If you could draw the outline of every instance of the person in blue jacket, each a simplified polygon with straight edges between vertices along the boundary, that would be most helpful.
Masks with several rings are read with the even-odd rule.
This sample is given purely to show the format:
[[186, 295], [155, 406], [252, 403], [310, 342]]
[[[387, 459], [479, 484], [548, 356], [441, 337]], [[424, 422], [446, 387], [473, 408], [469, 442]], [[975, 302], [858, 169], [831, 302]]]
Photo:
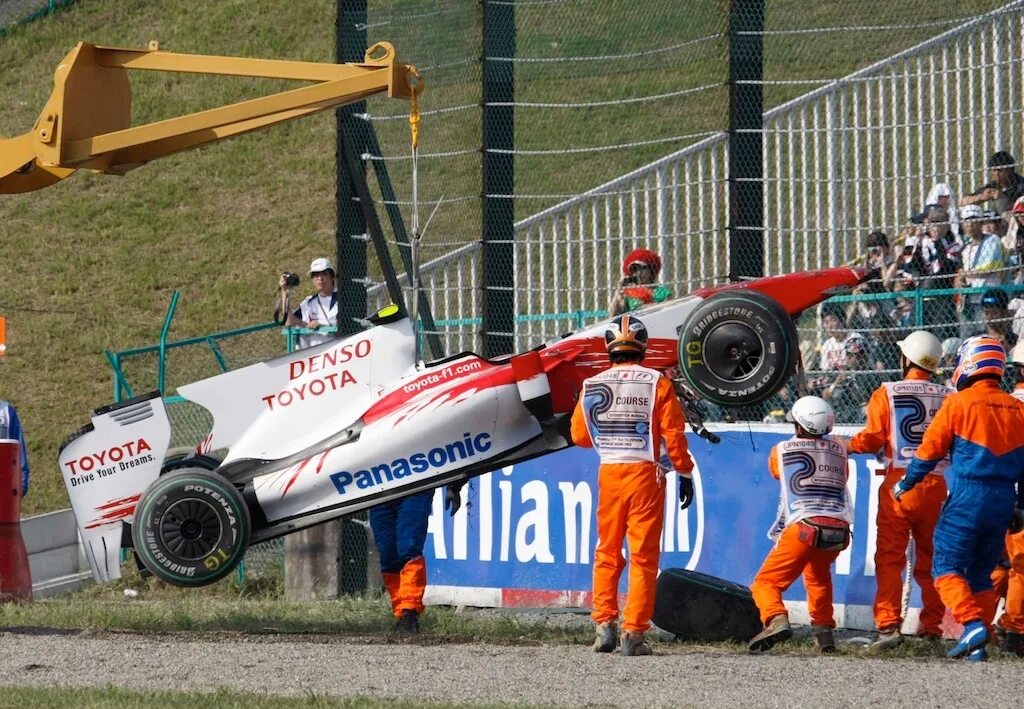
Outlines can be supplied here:
[[19, 442], [21, 450], [21, 466], [22, 482], [21, 493], [23, 497], [27, 493], [29, 486], [29, 466], [27, 454], [27, 447], [22, 426], [15, 407], [7, 401], [0, 400], [0, 439], [15, 440]]

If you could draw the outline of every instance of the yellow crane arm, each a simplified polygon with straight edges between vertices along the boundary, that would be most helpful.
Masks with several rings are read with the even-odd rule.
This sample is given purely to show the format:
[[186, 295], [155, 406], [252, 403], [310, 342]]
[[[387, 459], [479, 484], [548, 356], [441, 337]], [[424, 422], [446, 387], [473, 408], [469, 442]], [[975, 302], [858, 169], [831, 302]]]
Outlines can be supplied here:
[[[44, 188], [65, 178], [78, 169], [121, 175], [154, 159], [356, 101], [384, 91], [391, 97], [409, 99], [420, 93], [423, 84], [414, 66], [398, 63], [393, 45], [381, 41], [368, 49], [363, 63], [333, 64], [169, 53], [152, 43], [147, 50], [113, 48], [80, 43], [65, 56], [55, 72], [55, 88], [31, 131], [15, 138], [0, 140], [0, 193], [20, 193]], [[164, 71], [299, 80], [315, 83], [296, 89], [149, 124], [131, 126], [131, 93], [126, 70]]]

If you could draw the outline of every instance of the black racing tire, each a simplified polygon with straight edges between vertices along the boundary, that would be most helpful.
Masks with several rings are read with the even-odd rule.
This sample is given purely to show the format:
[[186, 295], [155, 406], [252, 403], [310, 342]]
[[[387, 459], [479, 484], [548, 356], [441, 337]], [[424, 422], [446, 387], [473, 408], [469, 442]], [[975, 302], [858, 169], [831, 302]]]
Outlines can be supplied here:
[[247, 548], [251, 531], [250, 514], [241, 494], [230, 482], [221, 476], [199, 468], [186, 468], [160, 476], [142, 495], [136, 507], [131, 529], [134, 549], [141, 562], [158, 578], [176, 586], [195, 587], [211, 584], [229, 574], [243, 558]]
[[790, 316], [773, 298], [752, 291], [718, 293], [707, 298], [692, 311], [679, 332], [679, 361], [681, 369], [692, 390], [701, 397], [722, 406], [731, 407], [757, 404], [774, 395], [795, 371], [799, 353], [796, 327]]
[[189, 468], [196, 468], [213, 472], [220, 466], [221, 461], [211, 456], [205, 455], [191, 455], [190, 453], [170, 456], [164, 460], [160, 472], [161, 476], [174, 471]]
[[742, 585], [701, 573], [678, 568], [665, 569], [658, 575], [653, 622], [659, 627], [676, 635], [678, 639], [684, 640], [720, 642], [729, 640], [746, 643], [763, 628], [749, 588]]

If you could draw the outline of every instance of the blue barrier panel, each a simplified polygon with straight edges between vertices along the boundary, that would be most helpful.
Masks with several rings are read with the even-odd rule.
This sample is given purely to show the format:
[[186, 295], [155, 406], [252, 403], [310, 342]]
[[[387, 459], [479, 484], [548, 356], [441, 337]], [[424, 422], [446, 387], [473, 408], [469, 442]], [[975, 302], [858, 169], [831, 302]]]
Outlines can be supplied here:
[[[451, 518], [442, 513], [443, 495], [436, 495], [425, 549], [430, 585], [500, 590], [539, 605], [558, 602], [548, 591], [581, 599], [591, 588], [593, 549], [596, 541], [597, 455], [589, 449], [571, 448], [476, 478], [469, 483], [468, 510]], [[696, 462], [696, 501], [686, 512], [678, 509], [676, 476], [668, 475], [665, 524], [662, 539], [661, 568], [683, 567], [749, 585], [772, 544], [766, 534], [778, 510], [779, 484], [766, 469], [769, 448], [791, 435], [789, 426], [756, 425], [752, 426], [716, 426], [723, 440], [716, 447], [693, 435], [687, 436]], [[874, 525], [880, 464], [871, 456], [852, 456], [848, 491], [856, 511], [852, 546], [841, 554], [834, 567], [835, 603], [866, 607], [872, 604], [875, 591], [873, 558], [875, 543]], [[787, 593], [786, 600], [806, 600], [800, 580]], [[911, 607], [921, 606], [915, 590]], [[848, 435], [857, 429], [845, 428], [839, 432]], [[627, 589], [623, 573], [621, 591]]]

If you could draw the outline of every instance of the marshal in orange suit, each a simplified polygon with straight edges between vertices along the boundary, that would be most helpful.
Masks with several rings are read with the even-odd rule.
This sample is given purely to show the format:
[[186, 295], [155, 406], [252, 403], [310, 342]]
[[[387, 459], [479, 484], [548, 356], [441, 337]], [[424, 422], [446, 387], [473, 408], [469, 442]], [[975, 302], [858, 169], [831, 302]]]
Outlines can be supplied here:
[[658, 463], [663, 440], [671, 463], [680, 476], [680, 499], [684, 509], [693, 499], [692, 463], [684, 434], [684, 417], [670, 381], [658, 372], [640, 365], [647, 347], [648, 332], [641, 321], [627, 313], [612, 321], [604, 335], [612, 368], [586, 380], [571, 420], [571, 437], [577, 445], [596, 448], [601, 460], [598, 476], [597, 532], [599, 540], [594, 554], [593, 613], [597, 634], [594, 651], [613, 652], [618, 640], [618, 584], [626, 563], [622, 553], [623, 540], [629, 540], [629, 590], [622, 616], [622, 655], [651, 655], [651, 649], [644, 637], [653, 612], [665, 499], [664, 472]]

